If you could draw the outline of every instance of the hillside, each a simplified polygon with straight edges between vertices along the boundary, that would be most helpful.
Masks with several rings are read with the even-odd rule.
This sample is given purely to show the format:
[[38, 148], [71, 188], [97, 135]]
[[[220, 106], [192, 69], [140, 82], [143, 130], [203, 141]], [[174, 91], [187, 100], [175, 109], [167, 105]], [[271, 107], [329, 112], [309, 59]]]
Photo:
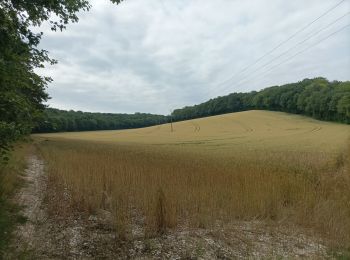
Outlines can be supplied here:
[[154, 144], [166, 146], [185, 146], [190, 148], [201, 149], [219, 150], [234, 149], [261, 149], [306, 150], [331, 151], [344, 146], [350, 133], [350, 126], [341, 124], [320, 121], [301, 116], [281, 112], [261, 111], [245, 111], [173, 123], [173, 132], [171, 132], [171, 124], [166, 124], [144, 128], [127, 130], [61, 133], [41, 134], [42, 137], [54, 137], [79, 140], [100, 141], [115, 143]]
[[130, 129], [150, 126], [172, 121], [179, 121], [216, 115], [257, 109], [261, 110], [278, 111], [308, 116], [319, 120], [340, 122], [350, 124], [350, 81], [329, 81], [324, 78], [315, 78], [313, 79], [305, 79], [299, 82], [277, 86], [268, 87], [259, 91], [253, 91], [245, 93], [232, 93], [228, 95], [218, 97], [197, 105], [176, 109], [169, 115], [157, 115], [146, 113], [123, 114], [113, 113], [96, 113], [77, 111], [72, 110], [68, 111], [51, 108], [46, 108], [43, 116], [36, 126], [33, 130], [34, 133], [85, 131]]
[[245, 93], [232, 93], [228, 95], [215, 98], [203, 103], [174, 110], [172, 115], [175, 120], [181, 120], [221, 114], [256, 109], [286, 112], [296, 114], [305, 115], [320, 120], [341, 122], [350, 124], [350, 81], [329, 81], [325, 78], [319, 77], [320, 78], [306, 79], [298, 82], [276, 86], [271, 86], [258, 91], [253, 91]]
[[[349, 154], [346, 149], [350, 132], [350, 125], [315, 120], [308, 117], [278, 112], [253, 110], [172, 123], [145, 128], [122, 130], [38, 134], [32, 135], [49, 176], [50, 205], [55, 211], [49, 229], [56, 230], [53, 234], [66, 230], [67, 237], [71, 236], [70, 227], [79, 224], [82, 239], [78, 242], [80, 246], [81, 255], [89, 255], [85, 248], [97, 248], [101, 256], [112, 255], [121, 257], [132, 253], [132, 258], [157, 256], [164, 259], [161, 251], [148, 247], [149, 243], [157, 243], [162, 248], [172, 247], [173, 253], [185, 258], [188, 252], [195, 252], [196, 245], [202, 244], [208, 259], [215, 259], [219, 250], [227, 259], [234, 259], [247, 252], [245, 258], [274, 258], [277, 254], [288, 258], [303, 257], [317, 259], [326, 257], [328, 252], [346, 249], [350, 246], [349, 199]], [[124, 249], [105, 247], [112, 244], [109, 231], [112, 227], [120, 239], [128, 241]], [[61, 220], [64, 213], [74, 219], [67, 224]], [[136, 249], [136, 244], [148, 249], [144, 251]], [[265, 234], [273, 234], [275, 242]], [[103, 230], [95, 227], [105, 225]], [[47, 252], [39, 247], [41, 253]]]

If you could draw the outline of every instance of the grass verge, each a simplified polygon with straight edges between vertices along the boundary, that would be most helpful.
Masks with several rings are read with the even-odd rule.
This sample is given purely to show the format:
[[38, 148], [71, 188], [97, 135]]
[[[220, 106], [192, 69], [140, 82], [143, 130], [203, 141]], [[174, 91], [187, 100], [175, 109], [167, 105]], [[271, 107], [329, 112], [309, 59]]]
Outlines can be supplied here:
[[20, 208], [11, 200], [16, 190], [21, 186], [21, 180], [20, 176], [23, 172], [26, 166], [25, 157], [28, 152], [29, 145], [25, 143], [16, 145], [14, 150], [11, 154], [10, 159], [7, 164], [3, 165], [0, 164], [0, 259], [1, 259], [11, 239], [11, 235], [17, 223], [23, 223], [27, 220], [18, 213]]

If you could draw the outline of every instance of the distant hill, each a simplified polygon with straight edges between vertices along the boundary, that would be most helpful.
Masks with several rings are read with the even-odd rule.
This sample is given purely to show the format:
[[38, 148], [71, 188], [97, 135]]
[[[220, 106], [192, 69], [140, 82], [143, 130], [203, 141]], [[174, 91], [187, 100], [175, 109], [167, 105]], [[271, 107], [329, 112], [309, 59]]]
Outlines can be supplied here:
[[350, 81], [341, 82], [339, 81], [333, 81], [331, 82], [324, 78], [316, 78], [314, 79], [305, 79], [299, 82], [278, 86], [274, 86], [266, 88], [260, 91], [254, 91], [247, 93], [233, 93], [226, 96], [218, 97], [197, 105], [185, 107], [181, 109], [174, 110], [173, 115], [174, 120], [184, 120], [233, 112], [245, 111], [254, 109], [278, 111], [309, 116], [319, 120], [334, 121], [350, 124]]
[[279, 112], [253, 110], [242, 112], [232, 113], [178, 122], [173, 123], [173, 128], [169, 123], [161, 125], [144, 128], [114, 131], [104, 131], [65, 133], [54, 133], [39, 135], [45, 138], [56, 137], [72, 140], [99, 141], [110, 143], [128, 144], [132, 143], [165, 147], [182, 147], [187, 150], [202, 151], [206, 151], [210, 150], [210, 153], [229, 154], [233, 151], [250, 151], [263, 150], [270, 151], [274, 150], [287, 151], [302, 151], [331, 152], [343, 150], [347, 143], [350, 133], [350, 125], [339, 124], [311, 119], [307, 117]]
[[274, 86], [266, 88], [260, 91], [254, 91], [247, 93], [234, 93], [224, 96], [215, 98], [203, 103], [174, 110], [171, 116], [149, 114], [145, 113], [125, 114], [95, 113], [76, 111], [67, 111], [50, 108], [46, 109], [44, 117], [33, 131], [34, 133], [43, 132], [54, 132], [125, 129], [145, 127], [170, 122], [170, 120], [179, 121], [235, 112], [251, 110], [265, 110], [286, 112], [308, 116], [319, 120], [332, 121], [350, 124], [350, 81], [331, 81], [321, 77], [312, 79], [305, 79], [299, 82], [278, 86]]

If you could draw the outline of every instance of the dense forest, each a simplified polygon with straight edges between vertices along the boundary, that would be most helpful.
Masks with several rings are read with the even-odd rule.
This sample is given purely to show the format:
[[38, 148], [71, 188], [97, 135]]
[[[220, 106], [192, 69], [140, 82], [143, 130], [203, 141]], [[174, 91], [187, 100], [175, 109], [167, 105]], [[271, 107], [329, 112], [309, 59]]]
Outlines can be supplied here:
[[143, 113], [127, 114], [96, 113], [76, 111], [67, 111], [51, 108], [47, 108], [44, 113], [44, 116], [37, 126], [32, 132], [51, 132], [74, 131], [103, 130], [111, 130], [120, 129], [137, 128], [160, 124], [167, 122], [167, 117], [162, 115], [156, 115]]
[[221, 114], [256, 109], [279, 111], [309, 116], [321, 120], [341, 122], [350, 124], [350, 82], [329, 81], [324, 78], [316, 78], [314, 79], [305, 79], [301, 82], [266, 88], [260, 91], [254, 91], [247, 93], [234, 93], [224, 96], [215, 98], [201, 104], [177, 109], [169, 116], [147, 114], [143, 113], [127, 114], [95, 113], [76, 111], [67, 111], [50, 108], [47, 108], [42, 119], [32, 132], [50, 132], [73, 131], [102, 130], [107, 130], [136, 128], [150, 126], [168, 122], [171, 120], [178, 121]]
[[324, 78], [316, 78], [314, 79], [305, 79], [299, 82], [280, 86], [275, 86], [266, 88], [260, 91], [254, 91], [247, 93], [233, 93], [226, 96], [218, 97], [198, 105], [190, 106], [175, 110], [172, 114], [174, 121], [184, 120], [234, 112], [256, 109], [278, 111], [304, 115], [312, 117], [316, 119], [323, 120], [340, 122], [350, 124], [350, 82], [330, 81]]

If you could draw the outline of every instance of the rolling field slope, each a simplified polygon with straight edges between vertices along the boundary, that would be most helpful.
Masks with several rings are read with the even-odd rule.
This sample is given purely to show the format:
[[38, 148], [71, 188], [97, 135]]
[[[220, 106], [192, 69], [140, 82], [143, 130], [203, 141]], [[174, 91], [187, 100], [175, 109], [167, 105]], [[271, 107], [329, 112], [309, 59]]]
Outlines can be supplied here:
[[350, 133], [350, 125], [332, 123], [314, 120], [307, 117], [278, 112], [262, 111], [247, 111], [179, 122], [173, 123], [173, 133], [169, 124], [161, 125], [139, 129], [108, 131], [80, 132], [41, 134], [35, 136], [95, 141], [102, 141], [112, 143], [137, 144], [146, 144], [170, 146], [185, 146], [196, 149], [225, 150], [239, 150], [243, 149], [256, 150], [265, 149], [269, 150], [308, 151], [313, 151], [332, 152], [344, 148], [349, 137]]
[[[120, 237], [134, 239], [136, 233], [145, 238], [180, 228], [191, 229], [229, 226], [242, 221], [252, 222], [257, 220], [275, 225], [294, 226], [310, 229], [330, 247], [344, 249], [350, 247], [350, 180], [349, 125], [317, 121], [306, 117], [277, 112], [259, 111], [248, 111], [174, 123], [172, 133], [170, 124], [131, 130], [41, 134], [33, 135], [46, 166], [49, 178], [49, 191], [54, 194], [51, 203], [57, 215], [77, 209], [90, 214], [108, 211], [110, 222]], [[231, 228], [223, 228], [226, 233]], [[227, 236], [235, 236], [234, 231]]]

